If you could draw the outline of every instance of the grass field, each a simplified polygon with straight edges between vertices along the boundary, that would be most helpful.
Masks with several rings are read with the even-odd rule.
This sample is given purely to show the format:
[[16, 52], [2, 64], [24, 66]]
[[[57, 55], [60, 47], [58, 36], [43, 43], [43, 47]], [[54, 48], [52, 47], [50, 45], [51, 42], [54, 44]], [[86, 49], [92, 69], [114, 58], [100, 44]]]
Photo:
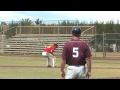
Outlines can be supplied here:
[[[106, 57], [120, 57], [120, 52], [106, 52]], [[103, 57], [103, 52], [92, 52], [92, 56], [95, 57]]]
[[[47, 68], [45, 67], [46, 63], [46, 58], [38, 57], [29, 57], [13, 56], [0, 56], [0, 79], [60, 79], [60, 65], [61, 59], [59, 58], [57, 58], [57, 66], [59, 67], [55, 68]], [[90, 78], [95, 79], [120, 79], [120, 60], [92, 60], [92, 77]]]

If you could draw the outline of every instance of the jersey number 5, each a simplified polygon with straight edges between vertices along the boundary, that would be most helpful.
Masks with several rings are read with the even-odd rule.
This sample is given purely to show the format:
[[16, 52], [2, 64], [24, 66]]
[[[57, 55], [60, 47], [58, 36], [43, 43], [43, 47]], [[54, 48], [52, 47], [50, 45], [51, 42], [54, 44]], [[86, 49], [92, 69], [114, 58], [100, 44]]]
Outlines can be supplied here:
[[73, 47], [73, 55], [71, 55], [75, 58], [77, 58], [79, 55], [79, 50], [78, 52], [79, 48], [77, 47]]

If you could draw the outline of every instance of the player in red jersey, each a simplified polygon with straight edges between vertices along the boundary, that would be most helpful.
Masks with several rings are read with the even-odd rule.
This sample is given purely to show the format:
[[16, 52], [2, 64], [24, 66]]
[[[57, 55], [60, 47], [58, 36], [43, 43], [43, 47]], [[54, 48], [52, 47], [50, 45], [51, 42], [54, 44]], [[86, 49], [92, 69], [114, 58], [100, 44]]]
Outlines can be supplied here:
[[53, 53], [58, 46], [57, 44], [53, 44], [47, 47], [43, 50], [42, 55], [43, 56], [47, 57], [47, 67], [51, 67], [50, 62], [51, 59], [53, 64], [52, 67], [55, 67], [56, 65], [56, 58]]
[[[72, 39], [70, 41], [66, 42], [63, 48], [62, 56], [61, 69], [61, 77], [67, 79], [84, 79], [88, 78], [89, 79], [91, 75], [91, 56], [92, 56], [91, 52], [87, 43], [79, 39], [80, 35], [81, 35], [81, 31], [80, 27], [73, 27], [72, 30]], [[66, 73], [66, 76], [64, 70], [66, 64], [68, 65]], [[86, 73], [86, 69], [85, 64], [87, 64], [87, 71]]]

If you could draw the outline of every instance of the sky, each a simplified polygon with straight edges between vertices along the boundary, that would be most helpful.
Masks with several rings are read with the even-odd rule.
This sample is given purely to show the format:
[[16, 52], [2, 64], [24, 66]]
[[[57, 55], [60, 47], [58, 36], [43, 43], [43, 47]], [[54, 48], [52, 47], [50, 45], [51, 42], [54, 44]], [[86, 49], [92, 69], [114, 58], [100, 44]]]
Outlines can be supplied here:
[[45, 20], [79, 20], [80, 22], [83, 21], [88, 22], [88, 23], [92, 21], [93, 22], [97, 21], [100, 22], [106, 22], [112, 20], [114, 20], [114, 22], [117, 22], [117, 20], [120, 20], [120, 11], [0, 11], [0, 21], [19, 21], [23, 19], [29, 18], [31, 20], [35, 21], [36, 19]]

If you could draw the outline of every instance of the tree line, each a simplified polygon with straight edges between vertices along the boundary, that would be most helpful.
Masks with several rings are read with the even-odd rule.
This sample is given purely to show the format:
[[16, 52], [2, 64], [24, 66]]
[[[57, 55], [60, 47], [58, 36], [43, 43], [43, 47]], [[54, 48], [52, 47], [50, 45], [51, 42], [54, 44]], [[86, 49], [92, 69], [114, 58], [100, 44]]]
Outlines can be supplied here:
[[[23, 19], [18, 22], [12, 21], [8, 23], [4, 22], [2, 22], [1, 21], [0, 26], [5, 25], [9, 25], [9, 29], [10, 27], [11, 29], [5, 32], [5, 35], [6, 33], [7, 37], [10, 37], [16, 34], [16, 32], [15, 28], [13, 28], [11, 27], [20, 26], [32, 26], [37, 25], [46, 26], [50, 25], [51, 26], [55, 25], [64, 26], [77, 26], [75, 25], [82, 26], [96, 26], [96, 31], [97, 29], [96, 34], [97, 34], [96, 37], [96, 44], [98, 45], [102, 43], [103, 43], [103, 32], [106, 33], [111, 33], [110, 35], [106, 35], [105, 38], [108, 39], [120, 39], [120, 34], [112, 34], [115, 33], [120, 33], [120, 26], [119, 19], [116, 24], [113, 20], [112, 20], [105, 22], [107, 23], [103, 22], [99, 22], [97, 21], [88, 23], [84, 21], [80, 21], [82, 22], [75, 20], [77, 21], [72, 22], [74, 21], [65, 20], [55, 23], [46, 23], [39, 19], [37, 19], [34, 21], [33, 21], [28, 18], [24, 19]], [[33, 28], [31, 32], [30, 29], [31, 28], [25, 28], [24, 27], [23, 32], [33, 33], [37, 33], [38, 31], [38, 29]], [[109, 45], [115, 43], [118, 45], [120, 45], [120, 40], [106, 40], [106, 43]], [[61, 33], [65, 34], [64, 33], [64, 29], [66, 28], [62, 28]], [[93, 45], [95, 43], [95, 39], [92, 43], [91, 41], [91, 45]], [[2, 33], [3, 28], [0, 28], [0, 32]], [[46, 28], [48, 29], [48, 31], [49, 33], [51, 29], [50, 28]], [[57, 27], [56, 28], [57, 30]], [[29, 30], [26, 30], [27, 29]]]
[[91, 22], [88, 23], [84, 21], [79, 22], [81, 21], [77, 21], [73, 22], [68, 20], [64, 20], [61, 22], [56, 24], [54, 23], [49, 24], [45, 23], [41, 20], [39, 19], [35, 19], [37, 20], [33, 21], [28, 18], [25, 19], [23, 19], [18, 22], [12, 21], [8, 23], [10, 24], [8, 24], [5, 22], [1, 22], [0, 25], [9, 25], [9, 28], [16, 26], [26, 26], [39, 25], [43, 26], [50, 25], [50, 26], [54, 25], [58, 25], [59, 24], [61, 26], [65, 26], [66, 25], [71, 26], [69, 25], [73, 26], [78, 24], [80, 26], [84, 26], [89, 25], [98, 27], [97, 28], [97, 34], [103, 34], [103, 32], [106, 33], [120, 33], [120, 29], [119, 31], [120, 27], [119, 21], [118, 19], [117, 23], [113, 23], [115, 22], [112, 20], [105, 22], [107, 23], [103, 22], [97, 22], [99, 21]]

